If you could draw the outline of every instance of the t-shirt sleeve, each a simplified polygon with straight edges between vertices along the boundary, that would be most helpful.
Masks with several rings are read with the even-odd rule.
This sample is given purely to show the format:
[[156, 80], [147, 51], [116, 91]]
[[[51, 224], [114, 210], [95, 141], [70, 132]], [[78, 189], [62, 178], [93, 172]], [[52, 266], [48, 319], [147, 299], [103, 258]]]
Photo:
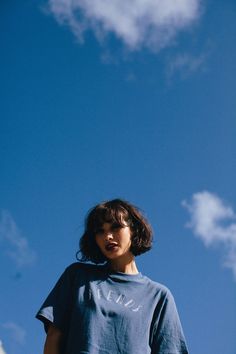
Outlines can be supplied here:
[[73, 283], [72, 278], [72, 271], [70, 266], [65, 270], [48, 296], [37, 313], [36, 318], [43, 322], [46, 333], [49, 325], [51, 323], [55, 325], [59, 329], [63, 332], [67, 331], [69, 322], [72, 303], [72, 299], [73, 291], [72, 287]]
[[173, 297], [170, 291], [167, 288], [165, 294], [162, 299], [159, 303], [156, 309], [154, 325], [153, 326], [152, 343], [151, 347], [152, 349], [151, 354], [189, 354], [187, 347], [185, 338], [183, 332], [175, 302]]

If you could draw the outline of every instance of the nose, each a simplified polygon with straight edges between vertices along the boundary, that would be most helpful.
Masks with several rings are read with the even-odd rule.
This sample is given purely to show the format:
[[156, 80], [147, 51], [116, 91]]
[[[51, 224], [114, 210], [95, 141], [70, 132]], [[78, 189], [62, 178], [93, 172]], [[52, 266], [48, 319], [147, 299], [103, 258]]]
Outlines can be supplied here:
[[113, 239], [113, 235], [111, 231], [108, 231], [105, 235], [105, 239], [108, 240], [109, 240]]

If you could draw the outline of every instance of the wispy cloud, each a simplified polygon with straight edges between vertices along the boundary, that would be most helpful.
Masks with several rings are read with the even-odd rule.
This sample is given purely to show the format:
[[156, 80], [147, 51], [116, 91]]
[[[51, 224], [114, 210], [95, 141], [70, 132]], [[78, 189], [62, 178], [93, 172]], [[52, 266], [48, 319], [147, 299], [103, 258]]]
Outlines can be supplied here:
[[154, 50], [158, 50], [169, 44], [175, 37], [178, 32], [188, 27], [192, 24], [199, 18], [201, 5], [201, 0], [178, 0], [174, 1], [170, 0], [131, 0], [127, 1], [111, 0], [48, 0], [49, 10], [60, 24], [64, 24], [68, 25], [77, 38], [82, 42], [86, 31], [93, 31], [97, 39], [101, 42], [109, 35], [115, 35], [130, 50], [136, 50], [145, 47]]
[[20, 231], [17, 226], [12, 216], [8, 211], [5, 210], [1, 212], [0, 225], [0, 238], [7, 246], [7, 253], [10, 258], [15, 262], [18, 267], [20, 267], [33, 264], [36, 258], [36, 254], [34, 250], [31, 249], [26, 238], [22, 236]]
[[20, 326], [17, 324], [13, 322], [7, 322], [3, 324], [2, 323], [2, 327], [6, 330], [10, 332], [10, 337], [11, 335], [12, 340], [18, 344], [22, 345], [25, 343], [26, 333], [25, 329], [24, 329]]
[[204, 69], [206, 60], [207, 59], [207, 55], [206, 53], [202, 53], [198, 55], [195, 55], [187, 53], [181, 53], [168, 60], [167, 65], [167, 77], [169, 81], [175, 74], [179, 75], [183, 78], [185, 78], [199, 70], [200, 70]]
[[191, 228], [196, 236], [202, 240], [207, 247], [215, 245], [223, 246], [225, 251], [225, 260], [224, 265], [232, 270], [236, 280], [236, 215], [231, 206], [228, 205], [216, 195], [207, 191], [204, 191], [193, 194], [190, 202], [183, 201], [182, 205], [187, 209], [190, 214], [190, 220], [186, 226]]

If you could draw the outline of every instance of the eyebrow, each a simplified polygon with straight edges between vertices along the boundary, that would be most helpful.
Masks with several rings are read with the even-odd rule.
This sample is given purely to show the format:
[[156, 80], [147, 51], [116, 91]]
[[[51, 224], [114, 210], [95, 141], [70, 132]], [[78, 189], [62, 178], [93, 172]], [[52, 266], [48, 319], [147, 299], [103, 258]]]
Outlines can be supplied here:
[[96, 230], [94, 231], [96, 232], [100, 232], [104, 231], [104, 229], [103, 225], [106, 224], [106, 223], [111, 225], [111, 229], [115, 227], [118, 227], [123, 228], [128, 226], [127, 222], [124, 221], [124, 224], [120, 224], [120, 223], [113, 221], [115, 222], [104, 222], [102, 225], [98, 226]]

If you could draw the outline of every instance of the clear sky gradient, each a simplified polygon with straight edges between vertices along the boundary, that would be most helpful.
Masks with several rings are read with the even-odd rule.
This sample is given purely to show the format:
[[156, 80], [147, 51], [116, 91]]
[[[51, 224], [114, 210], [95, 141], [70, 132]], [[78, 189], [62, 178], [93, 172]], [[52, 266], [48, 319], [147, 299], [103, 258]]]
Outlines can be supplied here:
[[1, 45], [0, 68], [0, 90], [1, 104], [0, 137], [1, 170], [0, 177], [0, 258], [1, 280], [0, 303], [0, 339], [7, 354], [41, 354], [45, 336], [42, 327], [33, 316], [65, 267], [74, 261], [87, 210], [100, 201], [118, 197], [129, 200], [141, 208], [153, 226], [155, 237], [153, 250], [137, 259], [139, 271], [168, 286], [174, 294], [191, 354], [236, 354], [236, 192], [235, 188], [236, 172], [236, 1], [202, 0], [180, 1], [168, 9], [163, 2], [149, 1], [150, 8], [144, 8], [141, 3], [133, 0], [131, 8], [121, 5], [100, 7], [89, 7], [87, 1], [77, 1], [77, 15], [68, 7], [59, 6], [63, 1], [9, 0], [0, 4], [0, 31]]

